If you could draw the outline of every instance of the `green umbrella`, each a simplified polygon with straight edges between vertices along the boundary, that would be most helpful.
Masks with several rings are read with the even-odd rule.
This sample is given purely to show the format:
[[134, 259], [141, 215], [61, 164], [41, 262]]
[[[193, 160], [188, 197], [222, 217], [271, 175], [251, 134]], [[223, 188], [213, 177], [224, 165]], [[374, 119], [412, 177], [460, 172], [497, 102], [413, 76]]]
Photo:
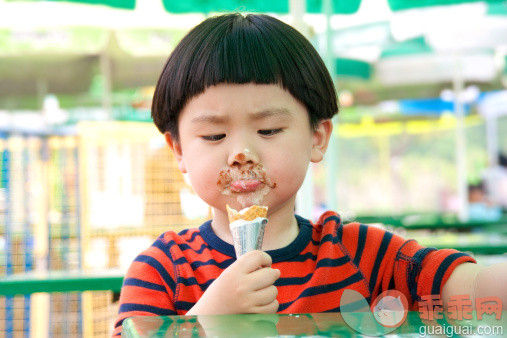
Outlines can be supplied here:
[[[192, 0], [181, 1], [167, 0], [160, 0], [168, 12], [176, 14], [181, 13], [207, 13], [221, 11], [231, 11], [238, 10], [284, 14], [289, 13], [289, 0]], [[134, 9], [136, 5], [136, 0], [5, 0], [8, 1], [41, 1], [70, 2], [99, 5], [104, 5], [116, 8], [130, 9]], [[340, 14], [351, 14], [356, 12], [360, 5], [361, 0], [332, 0], [333, 13]], [[306, 9], [308, 13], [320, 13], [322, 6], [322, 0], [307, 0], [306, 5]]]
[[493, 50], [479, 48], [475, 50], [471, 50], [457, 54], [444, 53], [440, 52], [429, 46], [424, 37], [420, 37], [393, 44], [389, 46], [382, 51], [380, 58], [377, 62], [375, 70], [376, 79], [386, 85], [428, 84], [449, 83], [455, 81], [457, 61], [459, 64], [461, 76], [464, 81], [470, 81], [482, 83], [489, 83], [494, 80], [497, 74], [495, 63]]
[[[167, 11], [171, 13], [179, 13], [202, 12], [207, 13], [217, 11], [231, 11], [239, 9], [243, 9], [247, 11], [251, 11], [281, 13], [289, 13], [289, 0], [216, 0], [212, 1], [206, 0], [190, 0], [184, 1], [162, 0]], [[448, 5], [477, 2], [481, 2], [481, 0], [387, 0], [390, 8], [394, 11], [426, 7]], [[332, 0], [332, 14], [354, 14], [359, 8], [361, 0]], [[321, 13], [323, 0], [306, 0], [306, 13]], [[503, 0], [482, 0], [489, 3], [498, 4], [502, 4]]]
[[[231, 11], [240, 9], [249, 11], [282, 13], [289, 13], [289, 0], [189, 0], [185, 1], [165, 0], [161, 0], [169, 13], [206, 13], [220, 11]], [[394, 11], [426, 7], [478, 2], [481, 0], [387, 0], [390, 8]], [[104, 5], [116, 8], [130, 9], [134, 9], [136, 5], [136, 0], [3, 0], [8, 2], [23, 1], [43, 1], [70, 2], [99, 5]], [[332, 12], [336, 14], [351, 14], [357, 12], [362, 0], [332, 0]], [[322, 0], [306, 0], [307, 13], [321, 13], [322, 5]], [[500, 11], [503, 4], [503, 0], [482, 0], [482, 1], [499, 5], [498, 8]]]
[[[206, 13], [220, 11], [231, 11], [238, 10], [275, 13], [282, 14], [286, 14], [290, 12], [289, 0], [217, 0], [213, 1], [205, 0], [188, 0], [184, 1], [162, 0], [166, 10], [171, 13], [183, 13], [202, 12]], [[354, 14], [359, 8], [361, 0], [332, 0], [332, 12], [335, 14]], [[322, 0], [306, 0], [306, 13], [322, 13]]]
[[133, 28], [114, 31], [108, 29], [95, 27], [49, 28], [30, 29], [19, 31], [0, 28], [0, 98], [5, 97], [25, 96], [49, 93], [58, 94], [77, 94], [87, 92], [94, 78], [105, 61], [111, 88], [115, 90], [153, 85], [156, 81], [169, 52], [186, 32], [181, 29], [161, 29]]
[[[185, 1], [161, 0], [168, 12], [177, 14], [180, 13], [205, 13], [221, 11], [230, 11], [239, 10], [276, 13], [281, 14], [289, 13], [289, 0], [251, 0], [247, 1], [233, 0], [191, 0]], [[503, 0], [387, 0], [391, 10], [396, 11], [421, 8], [426, 7], [451, 5], [458, 4], [478, 2], [485, 2], [498, 5], [494, 10], [505, 11], [505, 6]], [[117, 8], [131, 9], [135, 8], [136, 0], [37, 0], [40, 1], [63, 1], [81, 3], [105, 5]], [[361, 0], [332, 0], [332, 12], [335, 14], [354, 14], [359, 8]], [[322, 13], [322, 0], [307, 0], [306, 5], [307, 9], [307, 13]], [[5, 0], [8, 1], [31, 1], [29, 0]]]
[[465, 3], [484, 2], [496, 4], [500, 4], [504, 2], [503, 0], [388, 0], [389, 7], [394, 11], [421, 8], [425, 7], [442, 6], [461, 4]]
[[490, 15], [494, 15], [503, 16], [507, 15], [507, 4], [504, 2], [494, 2], [496, 3], [491, 3], [488, 5], [488, 9], [487, 14]]
[[116, 8], [130, 9], [134, 9], [136, 4], [136, 0], [46, 0], [49, 1], [63, 1], [80, 3], [93, 4], [100, 5], [104, 5]]
[[9, 2], [20, 2], [39, 1], [67, 2], [71, 2], [87, 4], [98, 5], [103, 5], [115, 8], [126, 9], [134, 9], [136, 4], [136, 0], [3, 0]]
[[370, 63], [360, 60], [341, 57], [335, 58], [335, 75], [340, 78], [353, 78], [365, 80], [371, 80], [373, 72], [373, 67]]
[[[451, 83], [455, 78], [454, 67], [456, 56], [463, 62], [462, 75], [465, 81], [473, 81], [488, 83], [498, 75], [498, 71], [495, 67], [495, 50], [501, 51], [501, 46], [507, 45], [507, 20], [490, 15], [483, 15], [477, 14], [474, 27], [468, 29], [470, 33], [460, 31], [460, 27], [453, 27], [453, 18], [448, 18], [448, 28], [430, 31], [426, 34], [400, 41], [393, 36], [391, 29], [392, 23], [386, 22], [381, 22], [332, 31], [333, 39], [331, 46], [335, 60], [336, 76], [340, 77], [345, 75], [354, 78], [373, 80], [382, 85], [391, 86], [395, 85]], [[327, 50], [323, 35], [316, 38], [314, 42], [319, 50]], [[419, 16], [428, 16], [432, 13], [415, 13]], [[424, 34], [423, 30], [418, 34]]]

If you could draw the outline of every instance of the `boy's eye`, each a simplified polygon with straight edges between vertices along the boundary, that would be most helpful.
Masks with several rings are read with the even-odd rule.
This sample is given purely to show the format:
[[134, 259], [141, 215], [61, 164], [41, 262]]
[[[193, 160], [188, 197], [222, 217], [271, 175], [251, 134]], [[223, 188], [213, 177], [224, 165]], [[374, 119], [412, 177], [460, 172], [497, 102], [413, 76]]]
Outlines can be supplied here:
[[280, 128], [277, 128], [279, 129], [272, 129], [260, 130], [259, 129], [258, 134], [265, 136], [269, 136], [274, 135], [281, 132], [284, 129]]
[[216, 135], [201, 136], [202, 138], [203, 139], [209, 141], [218, 141], [224, 138], [225, 138], [226, 135], [224, 134], [220, 134]]

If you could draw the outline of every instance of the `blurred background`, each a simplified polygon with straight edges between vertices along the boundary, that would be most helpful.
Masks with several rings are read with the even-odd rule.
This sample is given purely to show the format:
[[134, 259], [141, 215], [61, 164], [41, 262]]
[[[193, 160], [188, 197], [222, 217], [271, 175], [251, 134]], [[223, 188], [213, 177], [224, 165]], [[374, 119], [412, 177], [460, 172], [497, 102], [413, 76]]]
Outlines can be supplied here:
[[311, 167], [297, 201], [297, 213], [314, 220], [326, 209], [338, 210], [345, 222], [357, 221], [384, 227], [432, 247], [451, 247], [466, 251], [485, 264], [506, 260], [507, 234], [507, 2], [463, 0], [138, 0], [0, 0], [0, 291], [0, 337], [109, 337], [118, 308], [116, 302], [125, 270], [136, 255], [164, 231], [195, 227], [211, 217], [211, 211], [193, 192], [151, 120], [150, 108], [154, 87], [168, 55], [188, 30], [209, 16], [231, 10], [271, 14], [299, 29], [319, 51], [333, 76], [340, 99], [340, 113], [334, 121], [335, 129], [325, 161]]

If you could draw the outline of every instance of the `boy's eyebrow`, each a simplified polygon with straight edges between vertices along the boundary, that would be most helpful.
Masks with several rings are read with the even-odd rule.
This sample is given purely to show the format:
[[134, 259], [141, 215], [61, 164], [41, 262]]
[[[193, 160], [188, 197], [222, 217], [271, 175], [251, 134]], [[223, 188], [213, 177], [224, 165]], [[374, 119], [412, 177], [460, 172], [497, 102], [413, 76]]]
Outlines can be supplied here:
[[226, 122], [227, 121], [227, 117], [220, 116], [218, 115], [209, 114], [205, 114], [196, 117], [191, 120], [192, 123], [199, 123], [206, 122], [216, 124], [222, 124]]
[[[248, 114], [251, 120], [259, 120], [265, 118], [274, 116], [275, 117], [288, 117], [292, 116], [291, 112], [285, 108], [269, 108], [260, 111]], [[211, 114], [203, 114], [192, 119], [191, 122], [194, 123], [203, 123], [222, 124], [227, 122], [228, 118], [229, 117]]]
[[290, 111], [286, 108], [281, 107], [283, 108], [270, 108], [253, 113], [249, 114], [251, 120], [259, 120], [264, 118], [273, 116], [276, 117], [291, 117], [292, 115]]

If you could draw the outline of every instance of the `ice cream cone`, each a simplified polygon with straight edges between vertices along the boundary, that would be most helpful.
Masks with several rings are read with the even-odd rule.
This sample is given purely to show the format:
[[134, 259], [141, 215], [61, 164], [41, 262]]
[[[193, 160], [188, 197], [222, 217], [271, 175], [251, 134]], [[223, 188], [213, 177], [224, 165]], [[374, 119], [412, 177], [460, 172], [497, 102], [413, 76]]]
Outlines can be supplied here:
[[227, 208], [230, 224], [230, 228], [233, 239], [233, 242], [237, 258], [249, 251], [261, 250], [265, 227], [268, 221], [266, 217], [267, 215], [267, 207], [255, 205], [247, 209], [244, 209], [239, 212], [231, 208], [227, 204]]

